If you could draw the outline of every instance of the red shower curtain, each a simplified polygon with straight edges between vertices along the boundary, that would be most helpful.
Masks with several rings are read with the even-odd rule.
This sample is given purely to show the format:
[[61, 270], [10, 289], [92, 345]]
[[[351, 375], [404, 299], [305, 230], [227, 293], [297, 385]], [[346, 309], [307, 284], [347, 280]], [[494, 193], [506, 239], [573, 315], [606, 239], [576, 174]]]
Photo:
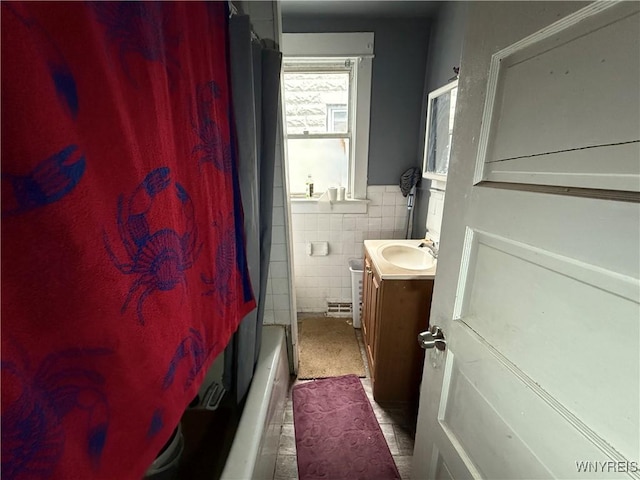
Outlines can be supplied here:
[[229, 106], [226, 2], [195, 3], [99, 2], [92, 3], [2, 2], [2, 408], [1, 421], [2, 477], [6, 479], [48, 478], [73, 479], [139, 479], [172, 432], [210, 365], [254, 303], [246, 268], [241, 211]]

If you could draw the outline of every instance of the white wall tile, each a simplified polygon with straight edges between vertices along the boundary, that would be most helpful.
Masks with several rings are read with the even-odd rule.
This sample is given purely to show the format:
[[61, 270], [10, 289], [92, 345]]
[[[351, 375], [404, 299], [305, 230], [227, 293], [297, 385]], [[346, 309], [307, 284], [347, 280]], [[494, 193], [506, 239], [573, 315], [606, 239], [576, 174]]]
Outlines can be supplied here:
[[370, 231], [377, 230], [379, 231], [381, 228], [381, 218], [374, 218], [370, 217], [368, 220], [368, 227]]
[[290, 325], [291, 319], [291, 315], [288, 307], [287, 309], [283, 310], [275, 310], [274, 313], [274, 323], [281, 325]]
[[305, 242], [313, 241], [317, 241], [318, 239], [318, 232], [316, 231], [305, 231], [304, 234], [304, 238]]
[[[290, 290], [290, 264], [294, 259], [289, 257], [288, 243], [292, 237], [296, 238], [296, 230], [291, 219], [285, 218], [285, 192], [283, 186], [284, 182], [282, 166], [280, 155], [276, 155], [274, 174], [272, 220], [272, 253], [269, 267], [263, 323], [268, 324], [276, 323], [290, 325], [292, 317], [291, 313]], [[276, 314], [274, 310], [274, 294], [281, 296], [282, 309]], [[289, 222], [292, 232], [291, 237], [287, 231], [286, 226]], [[303, 240], [298, 234], [298, 242]]]
[[385, 192], [383, 196], [383, 205], [387, 205], [395, 206], [396, 202], [396, 194], [391, 192]]
[[272, 214], [273, 216], [272, 221], [272, 225], [275, 226], [281, 226], [285, 225], [284, 218], [284, 209], [281, 207], [274, 207], [273, 210]]
[[369, 206], [377, 206], [382, 205], [383, 199], [383, 192], [377, 192], [375, 193], [368, 193], [368, 197], [370, 201]]
[[333, 229], [330, 233], [330, 242], [334, 243], [341, 242], [343, 241], [343, 237], [344, 233], [347, 233], [341, 230], [333, 231]]
[[271, 253], [271, 261], [281, 261], [286, 262], [287, 256], [286, 245], [282, 244], [272, 244]]
[[288, 278], [288, 269], [287, 262], [271, 262], [270, 267], [272, 272], [272, 276], [274, 279], [281, 278]]
[[384, 218], [385, 217], [394, 217], [395, 215], [395, 205], [387, 205], [382, 207], [382, 212], [381, 216]]
[[276, 207], [283, 207], [284, 205], [284, 192], [283, 187], [279, 186], [281, 187], [274, 187], [273, 194], [273, 206]]
[[355, 252], [355, 244], [353, 243], [349, 243], [345, 242], [343, 245], [343, 254], [350, 257], [354, 256]]
[[344, 253], [344, 244], [351, 244], [355, 242], [356, 240], [356, 234], [359, 232], [351, 231], [344, 231], [345, 232], [342, 232], [343, 250]]
[[330, 241], [331, 235], [330, 237], [330, 233], [331, 233], [329, 229], [319, 229], [317, 233], [317, 241]]
[[[406, 215], [406, 205], [400, 203], [400, 209], [396, 208], [398, 197], [402, 198], [398, 186], [370, 186], [367, 195], [370, 201], [367, 214], [340, 214], [330, 213], [298, 214], [292, 215], [293, 245], [296, 285], [295, 295], [298, 312], [325, 312], [327, 300], [338, 301], [351, 301], [351, 274], [348, 267], [349, 258], [363, 258], [363, 239], [393, 238], [397, 230], [397, 217], [399, 212], [403, 217], [403, 223]], [[280, 277], [283, 266], [276, 266], [273, 270], [272, 288], [274, 307], [274, 321], [278, 323], [278, 308], [284, 304], [286, 298], [286, 277]], [[306, 251], [306, 244], [312, 241], [329, 241], [329, 254], [325, 256], [307, 256]], [[281, 232], [274, 229], [274, 239], [281, 240]], [[279, 259], [282, 251], [274, 247], [275, 258]]]
[[292, 224], [292, 229], [293, 231], [298, 230], [303, 230], [304, 228], [304, 214], [291, 214]]
[[371, 206], [369, 209], [368, 214], [368, 218], [374, 218], [381, 217], [382, 213], [382, 207], [380, 206]]
[[273, 296], [273, 308], [276, 310], [286, 310], [289, 306], [289, 296], [287, 295], [275, 294]]
[[333, 231], [342, 231], [343, 227], [342, 222], [343, 219], [341, 214], [333, 214], [335, 215], [331, 215], [330, 224], [330, 230]]
[[284, 226], [275, 226], [272, 230], [272, 244], [286, 244], [285, 230]]
[[332, 275], [332, 271], [330, 266], [321, 265], [316, 268], [318, 277], [331, 277]]
[[265, 309], [268, 310], [273, 310], [274, 303], [273, 302], [273, 295], [268, 293], [267, 293], [265, 297]]
[[283, 187], [282, 172], [282, 167], [277, 165], [274, 169], [274, 187]]
[[317, 214], [304, 214], [304, 230], [307, 231], [317, 231], [318, 229]]
[[408, 210], [406, 205], [396, 205], [395, 210], [395, 216], [398, 217], [406, 218], [408, 214]]
[[381, 220], [381, 229], [384, 230], [394, 230], [395, 226], [395, 217], [391, 216], [383, 216]]
[[294, 243], [303, 242], [305, 237], [304, 232], [303, 230], [299, 230], [293, 229], [292, 234], [293, 239]]
[[330, 217], [332, 217], [328, 214], [318, 214], [317, 217], [317, 228], [319, 232], [328, 231], [330, 230]]
[[343, 218], [343, 230], [346, 231], [354, 231], [356, 227], [356, 218], [345, 218], [347, 217]]
[[275, 323], [275, 312], [272, 310], [267, 310], [266, 307], [263, 316], [263, 324], [270, 325]]
[[288, 279], [273, 279], [272, 282], [272, 293], [278, 295], [288, 295]]

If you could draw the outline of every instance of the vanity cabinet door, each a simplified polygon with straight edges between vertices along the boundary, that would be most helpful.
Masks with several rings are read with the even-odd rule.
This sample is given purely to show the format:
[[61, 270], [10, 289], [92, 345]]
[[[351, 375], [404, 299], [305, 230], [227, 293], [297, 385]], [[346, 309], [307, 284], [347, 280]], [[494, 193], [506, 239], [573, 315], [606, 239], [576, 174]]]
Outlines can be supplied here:
[[365, 256], [363, 276], [362, 299], [361, 322], [362, 323], [363, 337], [366, 345], [370, 329], [369, 324], [369, 310], [370, 312], [369, 304], [371, 284], [371, 264], [367, 254]]
[[379, 316], [380, 282], [377, 278], [375, 272], [371, 272], [371, 279], [370, 299], [369, 304], [370, 308], [369, 325], [369, 339], [367, 343], [367, 353], [369, 360], [371, 372], [371, 377], [375, 377], [375, 370], [376, 354], [377, 350], [376, 346], [377, 338], [377, 333], [379, 329]]
[[433, 284], [433, 279], [414, 279], [404, 280], [384, 279], [380, 284], [376, 300], [375, 313], [372, 317], [373, 329], [375, 333], [374, 352], [375, 370], [373, 388], [374, 399], [378, 402], [415, 402], [418, 397], [424, 354], [417, 341], [418, 334], [428, 328]]
[[374, 374], [373, 340], [374, 331], [372, 318], [375, 307], [374, 303], [375, 289], [373, 281], [374, 277], [371, 261], [367, 255], [365, 255], [365, 265], [363, 281], [363, 296], [362, 317], [363, 337], [368, 358], [371, 376]]

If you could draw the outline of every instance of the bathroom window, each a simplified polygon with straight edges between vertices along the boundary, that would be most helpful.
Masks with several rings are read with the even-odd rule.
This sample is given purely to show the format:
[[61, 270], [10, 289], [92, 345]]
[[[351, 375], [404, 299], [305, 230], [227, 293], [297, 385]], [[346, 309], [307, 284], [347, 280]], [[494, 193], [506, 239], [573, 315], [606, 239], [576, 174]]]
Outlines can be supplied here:
[[287, 166], [289, 181], [289, 192], [292, 197], [304, 197], [309, 175], [314, 182], [314, 197], [318, 197], [330, 187], [344, 186], [350, 199], [366, 198], [371, 62], [373, 47], [373, 34], [368, 33], [342, 34], [283, 34], [283, 93], [285, 116], [285, 132], [287, 144]]
[[353, 84], [353, 59], [314, 59], [285, 61], [284, 68], [284, 90], [289, 180], [290, 194], [297, 196], [304, 196], [309, 174], [313, 180], [315, 197], [326, 191], [328, 187], [349, 186], [349, 173], [352, 156], [352, 124], [348, 106], [351, 104]]

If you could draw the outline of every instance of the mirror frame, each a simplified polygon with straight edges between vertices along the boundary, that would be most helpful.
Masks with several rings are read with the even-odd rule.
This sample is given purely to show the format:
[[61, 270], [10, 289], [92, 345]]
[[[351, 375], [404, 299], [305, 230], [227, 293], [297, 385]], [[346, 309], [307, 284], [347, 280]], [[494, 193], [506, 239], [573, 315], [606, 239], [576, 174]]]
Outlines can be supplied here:
[[[447, 182], [447, 175], [437, 174], [432, 172], [428, 172], [428, 154], [430, 146], [429, 143], [429, 137], [432, 115], [432, 102], [436, 99], [458, 87], [458, 79], [455, 79], [447, 84], [429, 93], [427, 101], [427, 112], [425, 130], [425, 135], [423, 156], [422, 175], [425, 178]], [[448, 169], [449, 158], [447, 160], [447, 171]], [[454, 126], [455, 124], [455, 116], [454, 118]], [[449, 148], [449, 156], [451, 152]]]

